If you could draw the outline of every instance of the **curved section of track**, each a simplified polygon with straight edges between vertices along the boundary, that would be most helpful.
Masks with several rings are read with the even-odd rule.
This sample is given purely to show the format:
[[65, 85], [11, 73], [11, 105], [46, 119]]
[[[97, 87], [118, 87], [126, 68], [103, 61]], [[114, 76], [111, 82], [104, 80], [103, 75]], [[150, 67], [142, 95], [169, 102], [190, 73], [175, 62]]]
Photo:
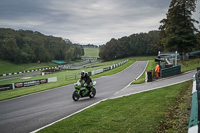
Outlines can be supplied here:
[[115, 93], [119, 91], [126, 86], [143, 72], [146, 66], [147, 61], [137, 61], [126, 69], [116, 74], [95, 79], [97, 82], [96, 88], [97, 90], [97, 95], [93, 99], [87, 98], [81, 99], [77, 102], [72, 101], [72, 94], [74, 90], [73, 85], [69, 85], [37, 93], [5, 101], [0, 102], [0, 131], [5, 133], [9, 132], [10, 133], [25, 133], [30, 132], [63, 118], [71, 114], [100, 101], [104, 99], [112, 97]]

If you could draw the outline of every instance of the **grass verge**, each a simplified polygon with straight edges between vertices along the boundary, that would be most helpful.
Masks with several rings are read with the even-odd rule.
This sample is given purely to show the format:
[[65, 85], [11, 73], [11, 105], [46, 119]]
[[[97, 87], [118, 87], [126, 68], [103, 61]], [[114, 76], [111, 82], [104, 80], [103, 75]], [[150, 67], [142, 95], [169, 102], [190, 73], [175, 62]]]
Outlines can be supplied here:
[[94, 57], [99, 58], [99, 48], [84, 48], [84, 54], [85, 52], [84, 57]]
[[[54, 67], [59, 65], [51, 62], [43, 63], [34, 63], [20, 64], [16, 64], [6, 61], [0, 60], [0, 74], [5, 74], [17, 72], [21, 72], [29, 70], [40, 69], [38, 68]], [[68, 64], [72, 64], [84, 61], [85, 60], [80, 60], [82, 59], [74, 61], [69, 61]]]
[[[51, 126], [39, 131], [39, 133], [53, 133], [60, 132], [58, 133], [75, 132], [89, 133], [98, 132], [116, 132], [123, 133], [121, 132], [150, 133], [157, 132], [161, 121], [165, 121], [166, 119], [165, 115], [169, 112], [170, 108], [174, 106], [177, 99], [181, 97], [180, 92], [187, 91], [191, 92], [192, 85], [192, 81], [188, 81], [183, 83], [167, 87], [162, 88], [155, 90], [129, 96], [121, 98], [105, 101], [70, 117]], [[189, 118], [178, 118], [176, 119], [181, 119], [188, 122]], [[183, 125], [182, 129], [185, 131], [188, 125]]]
[[181, 66], [181, 72], [184, 72], [192, 70], [197, 69], [197, 67], [200, 67], [200, 58], [194, 58], [196, 59], [191, 59], [187, 61], [178, 61], [178, 64], [182, 65]]
[[191, 90], [192, 92], [192, 83], [191, 81], [190, 87], [186, 88], [186, 90], [180, 92], [178, 98], [177, 96], [175, 103], [173, 104], [175, 105], [170, 107], [168, 112], [165, 116], [165, 120], [160, 122], [160, 124], [158, 128], [158, 133], [176, 133], [174, 132], [181, 133], [186, 133], [188, 130], [188, 126], [191, 109], [192, 99]]
[[10, 62], [6, 61], [0, 60], [0, 69], [1, 67], [0, 72], [0, 74], [4, 74], [16, 72], [21, 72], [23, 71], [36, 69], [41, 68], [49, 67], [58, 66], [55, 64], [50, 62], [48, 63], [38, 63], [40, 64], [36, 63], [20, 64], [16, 65], [18, 64], [14, 64]]

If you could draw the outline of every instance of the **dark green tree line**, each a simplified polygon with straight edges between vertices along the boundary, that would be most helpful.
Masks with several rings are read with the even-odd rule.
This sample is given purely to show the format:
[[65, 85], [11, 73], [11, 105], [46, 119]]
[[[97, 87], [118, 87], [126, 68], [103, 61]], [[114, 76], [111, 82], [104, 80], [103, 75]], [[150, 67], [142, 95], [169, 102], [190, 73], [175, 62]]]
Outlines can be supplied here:
[[159, 31], [151, 31], [148, 33], [133, 34], [127, 37], [123, 37], [118, 39], [112, 39], [104, 45], [100, 47], [100, 50], [99, 55], [101, 59], [106, 60], [110, 60], [127, 57], [132, 56], [140, 56], [153, 55], [157, 55], [158, 51], [162, 49], [158, 46], [157, 45], [159, 38]]
[[42, 62], [48, 62], [52, 60], [67, 60], [65, 61], [74, 60], [81, 57], [80, 56], [84, 55], [84, 51], [82, 46], [77, 44], [73, 44], [70, 40], [63, 40], [62, 38], [50, 36], [46, 36], [36, 31], [36, 32], [31, 31], [27, 30], [22, 30], [16, 31], [12, 29], [10, 29], [0, 28], [0, 59], [7, 60], [16, 63], [25, 63], [41, 61]]

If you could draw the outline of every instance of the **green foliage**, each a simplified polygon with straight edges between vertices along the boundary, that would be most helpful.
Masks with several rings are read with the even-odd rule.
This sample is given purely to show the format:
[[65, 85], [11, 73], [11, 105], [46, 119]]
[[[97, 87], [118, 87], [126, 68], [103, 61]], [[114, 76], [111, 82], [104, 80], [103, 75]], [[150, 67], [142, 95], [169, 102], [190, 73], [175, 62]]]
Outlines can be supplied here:
[[[162, 88], [155, 90], [133, 95], [111, 100], [104, 101], [92, 107], [72, 116], [57, 123], [38, 132], [41, 133], [52, 133], [57, 132], [61, 133], [70, 132], [75, 132], [90, 133], [97, 132], [108, 133], [106, 132], [113, 133], [130, 133], [128, 132], [135, 133], [153, 133], [157, 132], [159, 126], [161, 121], [165, 121], [165, 115], [169, 112], [169, 108], [173, 107], [175, 102], [176, 102], [177, 98], [181, 99], [179, 94], [184, 91], [191, 91], [191, 81], [167, 87]], [[186, 132], [188, 124], [184, 124], [181, 128], [180, 132]], [[176, 118], [187, 123], [190, 117], [184, 118]], [[178, 125], [180, 123], [174, 123]]]
[[159, 42], [162, 47], [167, 51], [176, 51], [180, 52], [180, 54], [188, 52], [194, 50], [192, 49], [196, 47], [197, 40], [196, 39], [195, 32], [197, 32], [197, 30], [194, 25], [195, 21], [196, 23], [197, 21], [191, 18], [192, 14], [193, 11], [194, 13], [196, 6], [196, 0], [172, 0], [171, 4], [170, 4], [166, 19], [161, 20], [162, 25], [160, 27], [160, 40]]
[[151, 32], [147, 33], [134, 34], [128, 37], [123, 37], [117, 40], [118, 39], [112, 39], [104, 45], [100, 47], [100, 50], [99, 55], [102, 60], [110, 60], [132, 56], [142, 56], [153, 55], [157, 55], [157, 53], [160, 49], [161, 48], [157, 46], [159, 35], [159, 31], [149, 31]]
[[46, 36], [38, 32], [28, 31], [21, 30], [17, 31], [10, 29], [0, 28], [0, 59], [7, 60], [16, 63], [27, 63], [40, 61], [43, 62], [48, 62], [52, 60], [68, 60], [68, 61], [80, 58], [84, 53], [83, 47], [82, 46], [77, 44], [73, 44], [68, 40], [63, 40], [62, 38], [50, 36]]
[[197, 35], [196, 33], [197, 43], [197, 45], [194, 50], [200, 50], [200, 31]]
[[86, 44], [88, 45], [83, 45], [84, 48], [98, 48], [98, 46], [93, 44]]

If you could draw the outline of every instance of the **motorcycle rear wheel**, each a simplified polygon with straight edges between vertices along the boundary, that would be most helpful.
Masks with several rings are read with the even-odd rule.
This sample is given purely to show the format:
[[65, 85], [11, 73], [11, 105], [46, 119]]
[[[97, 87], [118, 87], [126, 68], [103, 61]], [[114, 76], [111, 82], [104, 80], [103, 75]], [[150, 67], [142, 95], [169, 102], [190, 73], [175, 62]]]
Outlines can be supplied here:
[[77, 91], [74, 91], [73, 96], [72, 94], [72, 98], [74, 101], [78, 101], [80, 97], [80, 96]]

